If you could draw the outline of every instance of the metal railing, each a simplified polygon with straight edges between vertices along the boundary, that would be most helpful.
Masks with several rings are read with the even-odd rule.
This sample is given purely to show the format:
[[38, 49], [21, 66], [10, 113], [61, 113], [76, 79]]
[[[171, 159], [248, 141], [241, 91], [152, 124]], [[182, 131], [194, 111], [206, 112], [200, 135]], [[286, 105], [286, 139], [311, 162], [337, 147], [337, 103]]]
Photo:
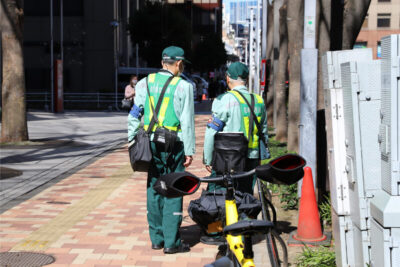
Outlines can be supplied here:
[[[69, 108], [84, 109], [102, 109], [116, 106], [115, 105], [115, 93], [103, 93], [97, 92], [93, 93], [73, 92], [71, 93], [64, 93], [64, 107], [68, 109]], [[51, 96], [50, 92], [26, 92], [26, 99], [28, 108], [38, 108], [48, 110], [51, 104]], [[124, 93], [119, 93], [117, 97], [117, 103], [119, 104], [124, 97]]]

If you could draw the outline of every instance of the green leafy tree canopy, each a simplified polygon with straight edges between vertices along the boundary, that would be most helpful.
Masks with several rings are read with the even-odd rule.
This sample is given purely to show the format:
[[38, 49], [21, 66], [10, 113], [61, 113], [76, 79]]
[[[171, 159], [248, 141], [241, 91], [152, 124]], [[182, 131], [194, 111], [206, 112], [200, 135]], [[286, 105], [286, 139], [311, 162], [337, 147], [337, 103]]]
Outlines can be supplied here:
[[172, 6], [156, 3], [146, 2], [146, 5], [135, 13], [131, 19], [128, 27], [133, 43], [138, 43], [140, 51], [141, 57], [145, 59], [150, 67], [159, 67], [161, 60], [161, 54], [163, 49], [168, 46], [173, 45], [182, 47], [185, 51], [186, 57], [191, 58], [191, 51], [190, 47], [192, 34], [190, 25], [190, 22], [180, 10]]

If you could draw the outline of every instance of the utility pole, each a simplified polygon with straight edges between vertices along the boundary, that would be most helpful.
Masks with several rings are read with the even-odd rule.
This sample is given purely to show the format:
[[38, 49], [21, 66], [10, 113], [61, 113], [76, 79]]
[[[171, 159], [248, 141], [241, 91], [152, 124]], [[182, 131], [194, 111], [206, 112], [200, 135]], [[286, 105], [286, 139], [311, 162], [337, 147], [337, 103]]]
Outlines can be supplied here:
[[260, 45], [260, 1], [262, 0], [257, 0], [256, 15], [256, 47], [255, 51], [256, 55], [255, 56], [255, 68], [254, 83], [254, 87], [253, 92], [257, 94], [260, 94]]
[[253, 92], [252, 87], [253, 89], [253, 84], [254, 72], [253, 68], [254, 64], [254, 29], [254, 8], [251, 8], [250, 11], [250, 15], [249, 42], [250, 42], [249, 47], [249, 91], [252, 92]]
[[50, 0], [50, 62], [50, 80], [51, 100], [51, 112], [54, 113], [54, 32], [53, 14], [53, 0]]
[[[137, 42], [135, 46], [136, 52], [136, 76], [140, 75], [139, 74], [139, 46]], [[139, 9], [139, 0], [136, 0], [136, 11], [140, 10]]]
[[[316, 0], [305, 0], [304, 11], [304, 39], [303, 48], [301, 51], [301, 65], [300, 110], [300, 138], [299, 146], [300, 154], [306, 159], [308, 167], [311, 167], [313, 173], [314, 187], [316, 186], [316, 122], [317, 100], [317, 82], [318, 60], [318, 49], [316, 49], [315, 39], [316, 31]], [[299, 196], [301, 192], [301, 181], [299, 181]]]

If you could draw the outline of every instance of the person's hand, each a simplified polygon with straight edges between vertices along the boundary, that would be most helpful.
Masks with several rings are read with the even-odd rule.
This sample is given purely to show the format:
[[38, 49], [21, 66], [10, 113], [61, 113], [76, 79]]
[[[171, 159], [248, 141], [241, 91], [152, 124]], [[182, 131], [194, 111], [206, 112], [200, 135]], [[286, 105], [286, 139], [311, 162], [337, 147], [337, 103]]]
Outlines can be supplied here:
[[193, 160], [193, 157], [191, 156], [185, 156], [185, 162], [183, 163], [184, 167], [189, 167], [191, 164]]
[[211, 173], [212, 171], [212, 167], [210, 165], [206, 165], [205, 167], [207, 170], [207, 171]]

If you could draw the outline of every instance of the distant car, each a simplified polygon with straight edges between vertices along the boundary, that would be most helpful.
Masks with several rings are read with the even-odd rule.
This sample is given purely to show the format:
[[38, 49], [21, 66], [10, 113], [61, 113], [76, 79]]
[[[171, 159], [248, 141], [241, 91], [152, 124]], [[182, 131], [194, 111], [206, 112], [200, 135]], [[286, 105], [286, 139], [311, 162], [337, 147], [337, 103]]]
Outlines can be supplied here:
[[199, 100], [201, 100], [203, 94], [204, 94], [208, 96], [208, 90], [209, 84], [205, 79], [198, 75], [191, 75], [192, 79], [196, 82], [197, 86], [197, 95]]
[[196, 83], [192, 80], [188, 74], [182, 73], [180, 75], [181, 79], [182, 78], [191, 84], [192, 84], [193, 88], [193, 92], [194, 100], [198, 99], [197, 98], [197, 87]]

